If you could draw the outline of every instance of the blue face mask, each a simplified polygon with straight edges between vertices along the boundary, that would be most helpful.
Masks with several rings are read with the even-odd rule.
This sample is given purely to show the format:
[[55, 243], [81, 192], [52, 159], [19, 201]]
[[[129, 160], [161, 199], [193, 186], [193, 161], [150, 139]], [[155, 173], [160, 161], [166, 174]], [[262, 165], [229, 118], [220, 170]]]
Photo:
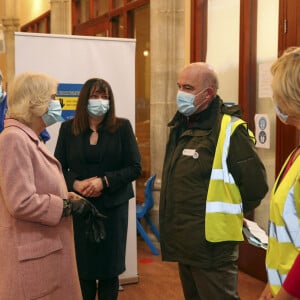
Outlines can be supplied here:
[[2, 87], [2, 82], [0, 85], [0, 103], [3, 101], [4, 97], [4, 93]]
[[197, 110], [204, 102], [201, 103], [196, 106], [194, 106], [194, 101], [197, 96], [206, 90], [205, 88], [204, 90], [202, 90], [198, 93], [194, 95], [194, 94], [189, 93], [179, 90], [176, 97], [178, 109], [180, 113], [184, 114], [185, 116], [189, 116], [196, 112]]
[[288, 115], [283, 113], [277, 105], [275, 105], [275, 110], [276, 114], [281, 121], [282, 123], [286, 124], [287, 120], [289, 116]]
[[109, 100], [103, 99], [89, 99], [88, 101], [88, 105], [87, 107], [88, 113], [91, 117], [98, 118], [103, 116], [106, 114], [110, 107], [109, 104]]
[[64, 120], [61, 116], [62, 112], [62, 108], [59, 100], [51, 100], [49, 101], [48, 112], [43, 115], [42, 118], [46, 126], [47, 127], [57, 122], [63, 121]]

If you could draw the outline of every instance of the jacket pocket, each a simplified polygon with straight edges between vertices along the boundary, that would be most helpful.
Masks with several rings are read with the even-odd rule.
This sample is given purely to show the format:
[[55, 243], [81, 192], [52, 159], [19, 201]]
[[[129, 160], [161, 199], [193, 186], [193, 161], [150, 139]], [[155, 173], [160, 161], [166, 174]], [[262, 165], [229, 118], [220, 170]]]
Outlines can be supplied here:
[[62, 281], [60, 269], [62, 256], [62, 243], [60, 239], [49, 239], [46, 238], [29, 244], [23, 245], [18, 247], [18, 257], [20, 264], [20, 271], [22, 283], [26, 299], [36, 299], [52, 293], [53, 291], [57, 289]]

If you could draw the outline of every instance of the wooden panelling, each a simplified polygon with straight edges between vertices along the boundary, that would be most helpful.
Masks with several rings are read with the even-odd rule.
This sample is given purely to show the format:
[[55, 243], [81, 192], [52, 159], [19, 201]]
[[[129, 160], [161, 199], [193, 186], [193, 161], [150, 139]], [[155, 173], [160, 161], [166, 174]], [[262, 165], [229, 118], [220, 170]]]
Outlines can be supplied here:
[[265, 264], [266, 250], [254, 246], [250, 244], [246, 241], [244, 241], [244, 242], [240, 244], [240, 254], [238, 262], [239, 269], [244, 272], [262, 281], [267, 282], [267, 276]]
[[248, 122], [250, 129], [254, 131], [254, 117], [256, 110], [256, 73], [257, 57], [256, 53], [257, 37], [257, 0], [240, 0], [240, 46], [239, 69], [239, 104], [241, 107], [243, 119]]
[[207, 45], [207, 22], [208, 4], [208, 0], [191, 0], [191, 41], [190, 62], [206, 61]]

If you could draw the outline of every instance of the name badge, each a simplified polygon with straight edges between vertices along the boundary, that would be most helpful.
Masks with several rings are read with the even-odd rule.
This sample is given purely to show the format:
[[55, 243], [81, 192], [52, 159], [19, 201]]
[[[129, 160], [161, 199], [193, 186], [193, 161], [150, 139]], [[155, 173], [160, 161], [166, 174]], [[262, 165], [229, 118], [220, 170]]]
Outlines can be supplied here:
[[184, 156], [190, 156], [194, 158], [195, 159], [197, 159], [199, 156], [198, 152], [194, 149], [184, 149], [182, 153]]

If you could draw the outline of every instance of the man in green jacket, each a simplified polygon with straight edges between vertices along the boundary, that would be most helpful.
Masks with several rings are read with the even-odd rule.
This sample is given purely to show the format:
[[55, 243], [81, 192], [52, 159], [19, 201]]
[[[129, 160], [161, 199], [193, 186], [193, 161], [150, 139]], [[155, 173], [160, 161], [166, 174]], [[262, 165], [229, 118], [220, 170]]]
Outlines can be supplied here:
[[238, 245], [243, 239], [242, 233], [243, 217], [258, 206], [268, 190], [265, 169], [255, 150], [255, 141], [245, 122], [240, 119], [240, 110], [238, 105], [226, 106], [217, 94], [218, 86], [218, 77], [211, 66], [202, 62], [189, 64], [178, 75], [177, 113], [169, 124], [170, 134], [166, 149], [162, 178], [162, 183], [160, 203], [160, 227], [162, 259], [166, 261], [175, 261], [179, 263], [179, 272], [184, 294], [186, 299], [216, 300], [239, 299], [237, 288], [237, 273]]

